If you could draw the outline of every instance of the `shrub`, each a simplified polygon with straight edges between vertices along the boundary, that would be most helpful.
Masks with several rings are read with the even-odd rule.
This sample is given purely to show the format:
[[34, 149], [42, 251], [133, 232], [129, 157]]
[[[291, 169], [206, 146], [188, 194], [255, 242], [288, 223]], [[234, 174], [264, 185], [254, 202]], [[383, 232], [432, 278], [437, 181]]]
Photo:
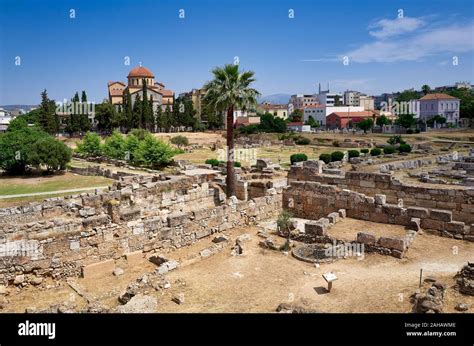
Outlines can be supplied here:
[[127, 143], [123, 135], [119, 131], [114, 131], [111, 136], [107, 137], [103, 146], [102, 151], [104, 155], [110, 158], [124, 160], [126, 159], [125, 154], [127, 150]]
[[291, 165], [297, 162], [306, 161], [308, 160], [308, 158], [306, 154], [302, 153], [297, 153], [290, 156]]
[[179, 147], [183, 146], [187, 146], [189, 145], [189, 141], [187, 137], [180, 135], [173, 137], [170, 140], [171, 143], [178, 146]]
[[406, 130], [406, 133], [409, 134], [413, 134], [413, 130], [410, 128]]
[[140, 142], [139, 138], [133, 134], [131, 134], [127, 136], [126, 142], [126, 146], [125, 159], [128, 161], [133, 162], [135, 158]]
[[360, 156], [360, 154], [358, 150], [349, 150], [348, 152], [348, 156], [349, 158], [358, 157]]
[[418, 128], [416, 130], [415, 128], [415, 133], [418, 134], [422, 131]]
[[234, 167], [241, 167], [241, 163], [237, 161], [234, 162]]
[[387, 144], [388, 143], [393, 146], [393, 145], [398, 144], [405, 144], [405, 142], [401, 136], [402, 135], [394, 135], [396, 136], [392, 136], [387, 140]]
[[381, 154], [381, 149], [379, 148], [374, 148], [370, 150], [371, 157], [372, 156], [377, 156]]
[[144, 129], [133, 129], [130, 133], [135, 136], [140, 140], [144, 140], [150, 133], [148, 130]]
[[319, 160], [321, 160], [327, 164], [331, 162], [331, 154], [326, 154], [324, 153], [319, 156]]
[[217, 166], [219, 166], [220, 161], [216, 159], [208, 159], [204, 162], [207, 164], [209, 164], [214, 167]]
[[299, 145], [306, 145], [310, 144], [311, 140], [305, 137], [299, 137], [296, 141], [295, 143]]
[[334, 140], [332, 143], [334, 147], [339, 147], [340, 145], [339, 141], [338, 140]]
[[82, 141], [77, 144], [77, 148], [76, 151], [87, 156], [100, 156], [102, 153], [102, 149], [100, 141], [100, 137], [97, 133], [93, 132], [87, 132], [84, 137]]
[[252, 134], [256, 133], [260, 131], [259, 125], [255, 124], [250, 124], [252, 125], [243, 126], [239, 128], [239, 132], [243, 134]]
[[151, 135], [147, 135], [144, 140], [140, 141], [139, 145], [134, 154], [134, 163], [147, 167], [150, 167], [156, 169], [164, 166], [170, 162], [174, 155], [178, 153], [179, 151], [171, 147], [167, 144], [157, 139]]
[[395, 153], [396, 150], [395, 147], [391, 146], [387, 146], [389, 147], [385, 147], [383, 150], [385, 155], [386, 154], [391, 154]]
[[335, 151], [331, 153], [331, 160], [332, 162], [337, 161], [342, 161], [342, 160], [344, 157], [344, 153], [340, 151]]
[[367, 154], [368, 152], [369, 154], [369, 149], [365, 148], [363, 148], [362, 150], [361, 148], [361, 153]]
[[400, 144], [399, 148], [398, 149], [400, 153], [404, 152], [408, 153], [411, 152], [411, 146], [408, 144]]

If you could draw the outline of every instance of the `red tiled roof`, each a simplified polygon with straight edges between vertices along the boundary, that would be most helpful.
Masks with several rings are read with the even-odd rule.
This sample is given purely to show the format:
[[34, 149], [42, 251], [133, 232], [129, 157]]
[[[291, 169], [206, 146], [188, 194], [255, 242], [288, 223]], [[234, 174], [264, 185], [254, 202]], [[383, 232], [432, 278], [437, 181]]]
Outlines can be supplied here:
[[148, 69], [142, 66], [140, 66], [132, 69], [128, 75], [128, 77], [148, 77], [153, 78], [154, 76], [152, 72]]
[[325, 108], [325, 106], [323, 105], [308, 105], [303, 107], [306, 109], [307, 108]]
[[359, 111], [355, 112], [333, 112], [328, 116], [335, 115], [341, 118], [347, 118], [366, 117], [372, 117], [375, 113], [372, 111]]
[[429, 100], [446, 99], [457, 99], [457, 98], [447, 94], [443, 93], [431, 93], [433, 94], [428, 94], [419, 99], [422, 100]]
[[260, 107], [266, 110], [271, 109], [287, 109], [288, 107], [288, 105], [284, 104], [261, 104]]
[[119, 84], [123, 85], [124, 86], [126, 85], [122, 82], [118, 81], [109, 81], [108, 83], [108, 87], [109, 86], [116, 83]]

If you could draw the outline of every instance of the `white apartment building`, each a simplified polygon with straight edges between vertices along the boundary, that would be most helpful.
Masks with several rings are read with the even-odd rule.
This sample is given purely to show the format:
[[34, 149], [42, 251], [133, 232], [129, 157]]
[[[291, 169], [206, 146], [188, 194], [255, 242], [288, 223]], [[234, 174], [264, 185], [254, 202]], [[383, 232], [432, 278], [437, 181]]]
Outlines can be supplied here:
[[364, 111], [364, 108], [360, 106], [326, 106], [321, 105], [317, 106], [307, 107], [304, 110], [304, 122], [308, 121], [310, 115], [314, 120], [318, 122], [322, 128], [326, 126], [326, 117], [332, 113], [337, 112], [359, 112]]
[[343, 95], [339, 93], [332, 93], [328, 90], [324, 91], [322, 91], [318, 94], [313, 95], [318, 99], [319, 104], [331, 107], [331, 106], [335, 106], [336, 102], [336, 99], [338, 99], [342, 106], [343, 102]]
[[372, 97], [357, 91], [351, 91], [347, 90], [349, 91], [344, 92], [343, 101], [345, 106], [360, 106], [364, 107], [364, 110], [374, 110], [375, 108], [375, 99]]

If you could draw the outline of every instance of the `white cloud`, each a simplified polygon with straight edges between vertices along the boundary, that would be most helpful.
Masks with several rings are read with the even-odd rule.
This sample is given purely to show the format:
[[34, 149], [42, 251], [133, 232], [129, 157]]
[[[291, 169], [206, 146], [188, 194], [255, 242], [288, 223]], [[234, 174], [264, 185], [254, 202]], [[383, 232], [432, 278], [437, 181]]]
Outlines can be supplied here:
[[369, 29], [377, 29], [369, 32], [369, 34], [379, 39], [384, 39], [390, 37], [397, 36], [403, 34], [412, 32], [424, 26], [426, 22], [420, 18], [402, 17], [404, 18], [388, 19], [384, 19], [380, 20], [369, 26]]
[[429, 31], [424, 31], [407, 38], [401, 38], [388, 40], [384, 39], [380, 39], [374, 42], [365, 44], [340, 56], [348, 56], [351, 62], [365, 63], [372, 62], [420, 61], [427, 57], [443, 54], [455, 54], [467, 52], [474, 50], [474, 22], [466, 25], [454, 25], [446, 27], [439, 27]]

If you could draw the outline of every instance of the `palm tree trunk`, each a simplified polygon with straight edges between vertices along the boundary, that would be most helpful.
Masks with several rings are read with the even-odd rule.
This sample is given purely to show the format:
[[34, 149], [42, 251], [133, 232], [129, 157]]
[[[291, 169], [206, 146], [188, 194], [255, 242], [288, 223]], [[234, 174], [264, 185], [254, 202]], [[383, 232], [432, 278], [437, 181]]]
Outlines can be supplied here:
[[227, 155], [227, 165], [226, 188], [226, 192], [228, 198], [235, 195], [235, 183], [234, 160], [234, 140], [233, 133], [234, 127], [233, 129], [234, 124], [233, 117], [234, 108], [232, 105], [227, 111], [227, 150], [228, 148]]

